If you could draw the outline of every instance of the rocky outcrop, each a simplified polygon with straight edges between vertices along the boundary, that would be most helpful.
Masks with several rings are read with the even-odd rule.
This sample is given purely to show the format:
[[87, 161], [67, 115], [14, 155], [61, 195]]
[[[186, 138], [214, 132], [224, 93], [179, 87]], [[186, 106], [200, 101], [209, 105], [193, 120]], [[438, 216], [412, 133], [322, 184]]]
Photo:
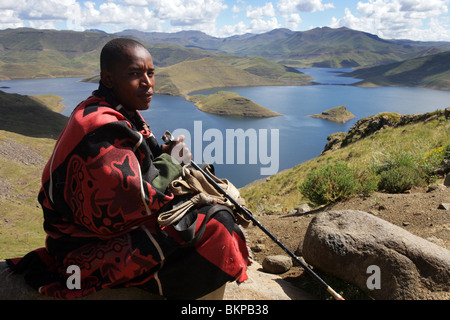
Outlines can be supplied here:
[[335, 133], [327, 138], [328, 142], [322, 153], [324, 153], [329, 150], [334, 150], [352, 143], [371, 135], [381, 130], [391, 127], [399, 127], [414, 123], [423, 122], [427, 122], [445, 115], [443, 110], [439, 110], [434, 112], [421, 114], [407, 115], [403, 115], [396, 113], [381, 113], [377, 115], [364, 118], [357, 121], [347, 133], [343, 132]]
[[324, 111], [319, 114], [309, 115], [309, 117], [318, 118], [319, 118], [330, 121], [341, 123], [345, 123], [356, 117], [350, 112], [349, 112], [345, 106], [340, 106]]
[[450, 299], [450, 251], [426, 240], [416, 236], [401, 228], [365, 212], [353, 210], [322, 212], [311, 221], [303, 241], [303, 256], [306, 262], [317, 268], [356, 285], [375, 299], [398, 300], [409, 299], [413, 300], [428, 299]]

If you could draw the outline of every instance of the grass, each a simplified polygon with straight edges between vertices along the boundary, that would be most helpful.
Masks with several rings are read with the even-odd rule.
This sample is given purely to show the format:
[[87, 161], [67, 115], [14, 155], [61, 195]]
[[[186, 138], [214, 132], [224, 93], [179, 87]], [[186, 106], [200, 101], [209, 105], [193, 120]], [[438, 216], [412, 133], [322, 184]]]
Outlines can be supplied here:
[[[27, 163], [23, 163], [20, 158], [21, 154], [11, 155], [16, 157], [14, 159], [0, 152], [0, 259], [11, 258], [24, 255], [30, 251], [44, 245], [45, 237], [44, 231], [42, 227], [43, 219], [42, 211], [38, 202], [37, 197], [40, 187], [41, 176], [45, 163], [44, 161], [33, 164]], [[44, 159], [48, 159], [54, 146], [55, 140], [48, 138], [34, 138], [6, 131], [0, 130], [1, 135], [0, 142], [0, 150], [4, 150], [1, 145], [11, 143], [16, 150], [33, 152], [39, 155]]]
[[67, 117], [63, 116], [58, 113], [64, 106], [60, 104], [61, 98], [53, 95], [33, 96], [24, 96], [16, 94], [8, 94], [0, 91], [0, 109], [4, 117], [0, 127], [0, 259], [11, 258], [17, 256], [21, 256], [34, 249], [44, 245], [45, 235], [42, 226], [43, 221], [42, 212], [37, 197], [40, 188], [41, 176], [46, 160], [50, 157], [56, 139], [67, 121]]

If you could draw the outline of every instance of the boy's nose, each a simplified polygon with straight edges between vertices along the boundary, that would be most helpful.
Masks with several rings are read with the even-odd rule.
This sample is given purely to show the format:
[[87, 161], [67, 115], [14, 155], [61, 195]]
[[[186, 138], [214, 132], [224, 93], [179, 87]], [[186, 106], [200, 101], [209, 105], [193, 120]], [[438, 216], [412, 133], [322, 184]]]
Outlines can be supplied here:
[[146, 74], [145, 73], [142, 79], [141, 78], [141, 83], [144, 85], [148, 86], [152, 86], [152, 81], [151, 77]]

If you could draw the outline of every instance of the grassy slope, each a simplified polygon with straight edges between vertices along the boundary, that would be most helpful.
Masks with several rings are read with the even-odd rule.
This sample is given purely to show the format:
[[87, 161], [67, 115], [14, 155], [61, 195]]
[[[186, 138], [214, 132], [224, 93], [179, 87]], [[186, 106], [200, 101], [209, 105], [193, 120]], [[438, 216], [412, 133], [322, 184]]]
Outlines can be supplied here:
[[0, 100], [1, 112], [9, 121], [2, 121], [0, 128], [0, 259], [9, 258], [25, 254], [29, 251], [44, 245], [45, 234], [42, 227], [43, 218], [41, 209], [37, 200], [43, 168], [53, 149], [56, 138], [68, 119], [58, 113], [61, 109], [60, 98], [55, 96], [34, 96], [30, 97], [4, 93], [0, 91]]
[[450, 51], [432, 55], [376, 67], [358, 70], [346, 75], [363, 79], [358, 85], [365, 86], [405, 86], [422, 87], [445, 90], [450, 90]]
[[44, 30], [24, 29], [8, 29], [0, 32], [0, 44], [2, 48], [0, 51], [0, 77], [5, 78], [37, 78], [60, 77], [72, 77], [85, 76], [93, 72], [98, 71], [98, 57], [102, 46], [115, 36], [100, 33]]
[[242, 97], [239, 94], [231, 92], [220, 91], [216, 94], [206, 96], [204, 95], [197, 95], [189, 97], [187, 100], [195, 102], [195, 106], [202, 111], [209, 113], [220, 115], [250, 117], [269, 117], [280, 116], [280, 115], [255, 103], [249, 99]]
[[382, 162], [391, 153], [409, 152], [419, 159], [435, 148], [447, 145], [450, 140], [450, 121], [445, 121], [442, 117], [426, 123], [422, 122], [397, 128], [389, 128], [351, 144], [343, 148], [332, 151], [273, 176], [267, 181], [251, 184], [245, 187], [241, 191], [249, 206], [255, 213], [263, 211], [282, 207], [292, 209], [303, 203], [308, 202], [301, 193], [299, 188], [309, 172], [322, 166], [340, 161], [344, 161], [357, 170], [364, 170]]
[[[50, 156], [55, 143], [55, 139], [45, 138], [36, 138], [0, 130], [0, 180], [0, 259], [10, 258], [23, 255], [31, 250], [44, 246], [45, 234], [42, 227], [43, 217], [37, 197], [39, 191], [42, 172], [46, 161]], [[31, 163], [24, 161], [18, 152], [35, 153], [34, 157], [42, 160]], [[15, 153], [15, 159], [4, 155], [5, 146], [11, 146]]]

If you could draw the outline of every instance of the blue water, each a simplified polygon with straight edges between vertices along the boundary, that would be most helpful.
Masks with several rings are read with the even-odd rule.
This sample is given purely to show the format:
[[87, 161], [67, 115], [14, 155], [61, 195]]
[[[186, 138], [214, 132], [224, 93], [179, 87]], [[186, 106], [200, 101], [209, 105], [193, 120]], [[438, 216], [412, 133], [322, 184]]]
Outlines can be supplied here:
[[[302, 69], [302, 71], [313, 76], [320, 85], [273, 87], [226, 88], [284, 116], [264, 119], [245, 119], [212, 115], [200, 111], [191, 103], [180, 97], [155, 95], [149, 110], [143, 112], [144, 117], [157, 137], [161, 137], [165, 130], [185, 129], [191, 139], [190, 146], [196, 162], [214, 159], [217, 176], [229, 178], [236, 186], [241, 187], [255, 180], [267, 177], [261, 172], [261, 168], [279, 171], [293, 167], [298, 164], [318, 156], [324, 147], [330, 134], [341, 131], [347, 132], [358, 119], [386, 111], [404, 114], [424, 113], [447, 107], [450, 103], [450, 92], [417, 88], [396, 87], [376, 88], [361, 88], [348, 85], [358, 80], [334, 76], [338, 72], [347, 72], [351, 69]], [[0, 87], [6, 86], [10, 89], [0, 88], [5, 92], [25, 94], [54, 94], [62, 97], [67, 108], [62, 113], [68, 116], [75, 106], [97, 88], [96, 84], [84, 83], [73, 78], [67, 79], [12, 80], [0, 82]], [[307, 117], [307, 115], [315, 114], [343, 104], [357, 117], [343, 125], [320, 119]], [[241, 128], [247, 133], [256, 133], [256, 139], [248, 140], [244, 146], [227, 138], [227, 131], [235, 132]], [[244, 164], [237, 164], [241, 150], [245, 151]], [[230, 153], [234, 146], [235, 157], [227, 159]], [[267, 141], [263, 139], [264, 130], [267, 134]], [[267, 150], [260, 146], [261, 140]], [[208, 93], [218, 91], [209, 89]], [[251, 163], [252, 159], [256, 159], [256, 163]]]

